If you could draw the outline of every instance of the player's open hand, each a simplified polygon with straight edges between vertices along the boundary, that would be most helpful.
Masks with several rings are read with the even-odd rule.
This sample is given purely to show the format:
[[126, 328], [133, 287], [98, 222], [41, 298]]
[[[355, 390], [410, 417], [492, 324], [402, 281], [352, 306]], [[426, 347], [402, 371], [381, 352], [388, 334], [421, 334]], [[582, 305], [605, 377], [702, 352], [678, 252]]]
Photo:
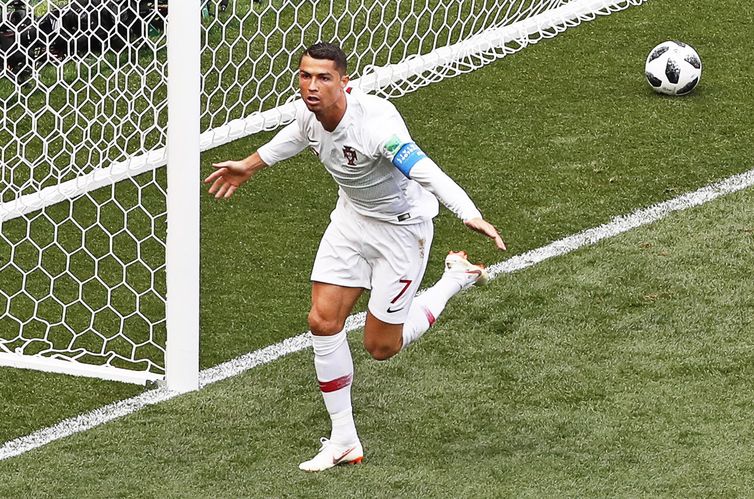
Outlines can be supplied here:
[[505, 250], [507, 249], [505, 244], [495, 227], [481, 218], [476, 217], [465, 221], [465, 225], [471, 229], [494, 240], [495, 245], [501, 250]]
[[214, 195], [216, 199], [223, 198], [227, 199], [243, 184], [253, 175], [254, 170], [248, 166], [247, 161], [226, 161], [212, 165], [216, 170], [203, 181], [207, 183], [213, 182], [208, 192]]

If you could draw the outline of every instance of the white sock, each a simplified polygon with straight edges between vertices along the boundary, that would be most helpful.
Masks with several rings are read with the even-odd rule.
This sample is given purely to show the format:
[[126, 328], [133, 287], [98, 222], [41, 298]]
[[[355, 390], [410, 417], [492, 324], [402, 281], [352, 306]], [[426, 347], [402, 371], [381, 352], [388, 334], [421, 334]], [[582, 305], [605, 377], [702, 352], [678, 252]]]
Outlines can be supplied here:
[[352, 359], [345, 330], [331, 336], [312, 336], [315, 369], [326, 408], [331, 418], [332, 429], [330, 440], [339, 444], [346, 445], [356, 442], [358, 438], [353, 418], [351, 402], [351, 385], [354, 371]]
[[404, 349], [409, 345], [420, 338], [434, 323], [444, 309], [449, 299], [459, 292], [462, 288], [461, 284], [448, 275], [444, 275], [436, 284], [424, 292], [420, 295], [415, 297], [409, 310], [408, 315], [403, 327], [403, 342], [402, 349]]

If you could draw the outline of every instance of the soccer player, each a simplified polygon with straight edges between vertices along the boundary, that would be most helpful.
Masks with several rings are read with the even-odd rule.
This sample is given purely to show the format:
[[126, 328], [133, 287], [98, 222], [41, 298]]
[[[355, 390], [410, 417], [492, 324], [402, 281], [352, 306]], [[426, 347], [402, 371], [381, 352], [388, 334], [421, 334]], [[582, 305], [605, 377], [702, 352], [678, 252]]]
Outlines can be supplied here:
[[319, 42], [302, 52], [298, 74], [301, 97], [294, 121], [245, 160], [214, 163], [216, 170], [205, 179], [216, 198], [227, 198], [261, 169], [293, 156], [309, 147], [319, 158], [339, 186], [339, 198], [317, 252], [311, 276], [313, 302], [307, 319], [312, 336], [316, 375], [332, 425], [330, 439], [322, 438], [320, 452], [298, 466], [305, 471], [321, 471], [342, 463], [361, 463], [363, 451], [353, 419], [351, 399], [353, 364], [343, 324], [363, 290], [371, 290], [363, 340], [367, 351], [377, 360], [388, 359], [420, 337], [433, 324], [453, 295], [474, 284], [481, 284], [489, 278], [483, 266], [469, 263], [465, 252], [449, 252], [441, 280], [418, 297], [414, 296], [424, 275], [433, 234], [432, 218], [438, 214], [438, 199], [471, 229], [491, 238], [501, 251], [506, 247], [497, 230], [483, 218], [467, 194], [426, 155], [412, 139], [400, 114], [390, 102], [348, 87], [346, 54], [335, 44]]

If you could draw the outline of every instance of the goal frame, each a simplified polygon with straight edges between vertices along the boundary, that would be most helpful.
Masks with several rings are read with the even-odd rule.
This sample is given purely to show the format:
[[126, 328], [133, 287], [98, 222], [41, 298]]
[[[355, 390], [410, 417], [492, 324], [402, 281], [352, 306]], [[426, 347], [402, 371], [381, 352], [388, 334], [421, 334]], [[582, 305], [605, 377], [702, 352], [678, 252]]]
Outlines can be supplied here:
[[[199, 365], [200, 173], [201, 25], [200, 17], [202, 0], [172, 0], [168, 11], [167, 36], [168, 77], [167, 82], [168, 119], [167, 144], [164, 149], [145, 155], [153, 160], [137, 163], [154, 165], [154, 157], [161, 166], [167, 165], [168, 188], [167, 193], [166, 282], [166, 322], [165, 375], [146, 371], [137, 371], [111, 366], [101, 366], [43, 356], [0, 352], [0, 366], [31, 369], [47, 372], [76, 375], [146, 385], [158, 383], [178, 393], [199, 389]], [[113, 183], [143, 172], [131, 162], [124, 162], [122, 167], [97, 168], [90, 174], [18, 199], [7, 209], [7, 203], [0, 203], [0, 223], [48, 205]], [[13, 204], [22, 209], [14, 213]]]
[[[180, 393], [199, 389], [200, 235], [200, 156], [201, 152], [265, 130], [272, 130], [293, 120], [295, 114], [292, 99], [277, 107], [253, 113], [201, 132], [201, 105], [202, 7], [205, 0], [170, 0], [167, 18], [167, 99], [168, 119], [166, 144], [119, 162], [104, 164], [74, 178], [0, 204], [0, 223], [26, 215], [58, 202], [73, 199], [105, 186], [167, 166], [167, 207], [165, 323], [167, 338], [165, 345], [164, 375], [109, 366], [98, 366], [72, 360], [9, 352], [0, 352], [0, 365], [142, 384], [158, 383]], [[642, 3], [647, 0], [572, 0], [566, 4], [512, 24], [486, 30], [457, 43], [435, 47], [428, 53], [411, 55], [400, 62], [379, 67], [368, 66], [351, 83], [365, 91], [390, 96], [395, 89], [408, 88], [407, 92], [431, 83], [438, 74], [440, 79], [467, 72], [585, 21]]]

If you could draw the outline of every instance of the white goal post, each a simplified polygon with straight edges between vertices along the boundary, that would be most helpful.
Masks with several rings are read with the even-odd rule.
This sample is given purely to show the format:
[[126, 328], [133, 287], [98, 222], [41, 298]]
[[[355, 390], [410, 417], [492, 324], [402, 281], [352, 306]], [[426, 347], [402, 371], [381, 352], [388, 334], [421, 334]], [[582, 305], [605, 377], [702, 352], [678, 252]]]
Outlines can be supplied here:
[[199, 344], [199, 152], [290, 122], [296, 97], [294, 66], [302, 49], [317, 40], [335, 40], [347, 51], [354, 86], [390, 98], [477, 68], [585, 21], [639, 4], [646, 0], [486, 0], [478, 3], [455, 0], [341, 0], [305, 2], [230, 0], [225, 11], [217, 0], [18, 0], [2, 4], [0, 27], [0, 163], [0, 366], [12, 366], [137, 383], [166, 381], [169, 388], [182, 392], [198, 388]]

